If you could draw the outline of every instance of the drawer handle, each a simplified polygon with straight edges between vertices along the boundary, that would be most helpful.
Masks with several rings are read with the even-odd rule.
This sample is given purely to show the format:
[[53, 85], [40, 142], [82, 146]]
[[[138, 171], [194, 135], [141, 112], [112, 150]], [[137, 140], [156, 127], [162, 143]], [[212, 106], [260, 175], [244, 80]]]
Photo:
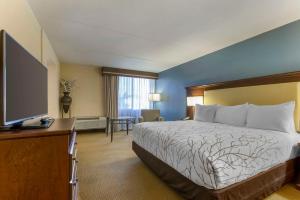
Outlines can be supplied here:
[[75, 180], [71, 180], [70, 183], [72, 185], [74, 185], [78, 183], [79, 179], [77, 177]]
[[78, 179], [77, 178], [77, 164], [75, 163], [79, 162], [75, 160], [73, 161], [74, 163], [72, 167], [72, 172], [71, 176], [72, 180], [70, 181]]
[[77, 143], [76, 138], [76, 132], [74, 132], [72, 138], [71, 139], [71, 143], [69, 147], [69, 154], [72, 154], [74, 151], [74, 149]]
[[72, 160], [76, 160], [77, 156], [77, 148], [76, 148], [74, 153], [72, 155]]
[[[78, 190], [79, 186], [78, 183], [75, 185], [73, 185], [72, 199], [75, 200], [79, 199], [78, 198], [78, 192], [79, 188]], [[75, 186], [75, 190], [74, 188]]]

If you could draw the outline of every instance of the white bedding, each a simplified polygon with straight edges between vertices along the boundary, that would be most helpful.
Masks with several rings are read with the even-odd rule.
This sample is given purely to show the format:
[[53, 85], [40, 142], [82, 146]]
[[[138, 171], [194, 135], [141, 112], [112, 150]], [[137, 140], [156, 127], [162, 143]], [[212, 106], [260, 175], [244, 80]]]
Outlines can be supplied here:
[[254, 129], [243, 127], [237, 127], [216, 123], [202, 122], [191, 120], [187, 121], [157, 122], [149, 122], [136, 124], [133, 130], [133, 140], [140, 146], [164, 162], [195, 183], [210, 189], [220, 189], [253, 176], [274, 166], [284, 162], [296, 154], [292, 149], [296, 142], [295, 138], [289, 134], [275, 131], [267, 130]]

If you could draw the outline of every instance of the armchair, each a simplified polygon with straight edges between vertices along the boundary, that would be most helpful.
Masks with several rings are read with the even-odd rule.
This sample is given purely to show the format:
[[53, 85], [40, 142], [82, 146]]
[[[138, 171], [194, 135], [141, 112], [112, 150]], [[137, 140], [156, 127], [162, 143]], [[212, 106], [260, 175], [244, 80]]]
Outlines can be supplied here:
[[142, 109], [141, 112], [141, 116], [139, 118], [139, 123], [144, 122], [163, 121], [164, 121], [164, 118], [160, 116], [160, 110], [156, 109]]

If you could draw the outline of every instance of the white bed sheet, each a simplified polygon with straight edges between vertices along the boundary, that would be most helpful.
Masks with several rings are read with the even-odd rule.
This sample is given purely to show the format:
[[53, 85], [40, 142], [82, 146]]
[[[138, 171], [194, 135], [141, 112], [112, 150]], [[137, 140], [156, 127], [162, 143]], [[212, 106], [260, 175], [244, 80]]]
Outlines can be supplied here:
[[157, 122], [147, 122], [134, 125], [133, 133], [133, 140], [140, 146], [164, 162], [195, 183], [210, 189], [220, 189], [248, 178], [255, 175], [298, 155], [299, 151], [295, 144], [300, 141], [300, 137], [293, 135], [276, 131], [255, 129], [243, 127], [236, 127], [223, 124], [203, 122], [189, 120], [187, 121]]

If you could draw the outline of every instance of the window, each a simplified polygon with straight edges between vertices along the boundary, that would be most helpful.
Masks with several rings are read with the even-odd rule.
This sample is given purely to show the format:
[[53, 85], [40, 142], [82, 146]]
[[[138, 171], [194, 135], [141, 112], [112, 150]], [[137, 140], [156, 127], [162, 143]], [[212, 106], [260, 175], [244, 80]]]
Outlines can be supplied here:
[[151, 92], [152, 94], [155, 90], [155, 81], [156, 80], [150, 79], [127, 77], [120, 76], [119, 79], [118, 102], [118, 115], [121, 116], [126, 116], [139, 117], [140, 115], [140, 110], [143, 109], [149, 109], [153, 108], [153, 103], [149, 101], [148, 97]]

